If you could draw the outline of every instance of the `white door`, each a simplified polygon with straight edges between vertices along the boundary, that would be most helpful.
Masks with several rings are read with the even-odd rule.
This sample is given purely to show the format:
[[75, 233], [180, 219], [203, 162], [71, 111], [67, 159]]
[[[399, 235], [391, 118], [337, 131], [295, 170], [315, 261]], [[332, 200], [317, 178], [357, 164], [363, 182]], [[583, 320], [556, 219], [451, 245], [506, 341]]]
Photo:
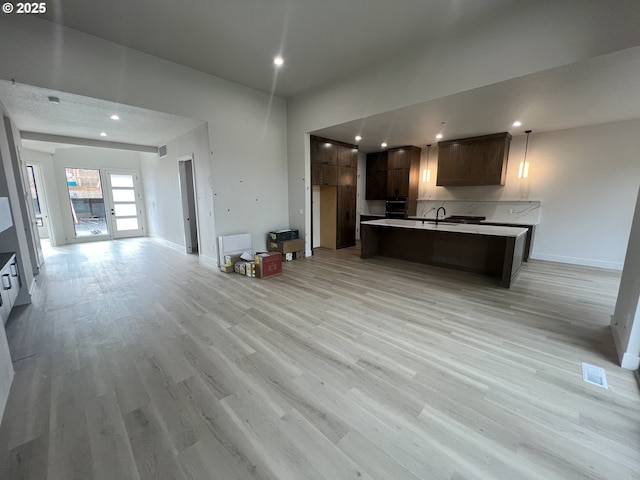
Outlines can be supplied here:
[[107, 215], [110, 219], [112, 233], [114, 238], [120, 238], [138, 236], [144, 236], [144, 222], [141, 197], [137, 172], [127, 171], [106, 171], [108, 196], [110, 203], [110, 214]]

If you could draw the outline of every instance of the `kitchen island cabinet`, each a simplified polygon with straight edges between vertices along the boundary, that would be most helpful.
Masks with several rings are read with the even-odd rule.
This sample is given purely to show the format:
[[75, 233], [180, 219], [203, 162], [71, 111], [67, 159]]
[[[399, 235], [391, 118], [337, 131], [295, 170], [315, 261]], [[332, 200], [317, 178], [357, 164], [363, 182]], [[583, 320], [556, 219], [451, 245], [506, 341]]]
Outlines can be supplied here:
[[498, 278], [499, 285], [508, 289], [517, 277], [522, 267], [527, 229], [523, 228], [462, 224], [434, 223], [410, 220], [380, 219], [361, 223], [361, 258], [365, 259], [378, 255], [474, 272]]

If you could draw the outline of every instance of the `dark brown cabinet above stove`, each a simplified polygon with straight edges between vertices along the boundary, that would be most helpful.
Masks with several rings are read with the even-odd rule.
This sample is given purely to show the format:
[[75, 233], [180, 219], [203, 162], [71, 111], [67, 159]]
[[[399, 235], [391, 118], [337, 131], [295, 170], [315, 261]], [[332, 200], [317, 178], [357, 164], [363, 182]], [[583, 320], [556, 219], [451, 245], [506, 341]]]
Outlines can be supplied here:
[[384, 152], [367, 153], [366, 166], [366, 191], [365, 200], [385, 200], [387, 196], [387, 172], [388, 154], [385, 150]]
[[367, 155], [366, 190], [366, 200], [381, 200], [393, 197], [407, 197], [408, 215], [415, 215], [418, 192], [421, 149], [413, 145], [390, 149], [384, 152], [371, 153]]
[[447, 141], [438, 143], [438, 159], [437, 186], [469, 186], [492, 185], [505, 185], [507, 165], [511, 135], [507, 132], [495, 134]]

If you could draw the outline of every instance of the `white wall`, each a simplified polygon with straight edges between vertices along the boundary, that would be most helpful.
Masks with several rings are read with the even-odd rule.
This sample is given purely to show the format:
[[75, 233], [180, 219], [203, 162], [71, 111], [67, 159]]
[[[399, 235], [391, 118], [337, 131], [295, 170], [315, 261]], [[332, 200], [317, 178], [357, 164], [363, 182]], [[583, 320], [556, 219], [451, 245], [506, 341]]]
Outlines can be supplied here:
[[[208, 226], [217, 236], [249, 231], [255, 240], [254, 248], [263, 248], [268, 230], [288, 226], [286, 126], [286, 104], [284, 100], [207, 74], [36, 18], [22, 18], [12, 15], [3, 17], [0, 38], [3, 48], [0, 78], [45, 88], [49, 88], [198, 119], [208, 124], [210, 151], [208, 161], [197, 165], [198, 181], [205, 181], [213, 195], [215, 207], [215, 225]], [[217, 259], [215, 242], [204, 247], [205, 254]]]
[[209, 160], [209, 140], [207, 126], [203, 125], [193, 130], [166, 142], [167, 155], [161, 158], [153, 154], [140, 153], [149, 229], [150, 234], [180, 247], [185, 252], [185, 244], [181, 195], [179, 184], [178, 157], [192, 153], [196, 181], [199, 231], [199, 241], [204, 255], [210, 257], [215, 262], [212, 252], [211, 244], [215, 244], [214, 219], [214, 211], [212, 197], [212, 188], [208, 179], [198, 174], [200, 168], [206, 168]]

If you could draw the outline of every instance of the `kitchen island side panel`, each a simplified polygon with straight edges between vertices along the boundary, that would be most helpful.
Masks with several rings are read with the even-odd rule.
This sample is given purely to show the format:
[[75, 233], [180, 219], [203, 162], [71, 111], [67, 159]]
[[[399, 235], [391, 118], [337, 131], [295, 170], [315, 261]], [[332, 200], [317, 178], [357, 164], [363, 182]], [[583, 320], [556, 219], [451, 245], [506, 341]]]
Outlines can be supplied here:
[[447, 267], [497, 277], [501, 286], [508, 288], [520, 271], [522, 264], [525, 234], [514, 237], [507, 237], [426, 229], [397, 228], [393, 226], [362, 224], [361, 257], [366, 258], [378, 255], [432, 265]]

